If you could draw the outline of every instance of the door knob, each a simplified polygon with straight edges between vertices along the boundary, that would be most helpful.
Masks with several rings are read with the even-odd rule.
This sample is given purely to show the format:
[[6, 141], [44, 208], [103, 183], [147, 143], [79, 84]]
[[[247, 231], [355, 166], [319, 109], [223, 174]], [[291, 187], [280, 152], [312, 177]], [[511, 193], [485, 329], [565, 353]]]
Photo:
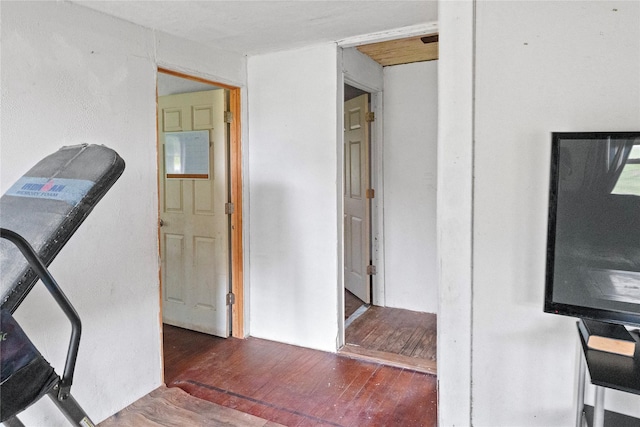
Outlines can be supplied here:
[[164, 222], [161, 218], [159, 221], [159, 227], [163, 227], [164, 226]]

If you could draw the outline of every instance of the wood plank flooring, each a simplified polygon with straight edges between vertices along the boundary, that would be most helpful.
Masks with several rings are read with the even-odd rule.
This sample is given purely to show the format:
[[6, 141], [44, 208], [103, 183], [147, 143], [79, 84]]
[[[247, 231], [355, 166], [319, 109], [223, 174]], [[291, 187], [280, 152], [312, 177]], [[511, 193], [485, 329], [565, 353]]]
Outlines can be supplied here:
[[233, 338], [223, 339], [164, 325], [165, 361], [165, 381], [168, 386], [177, 386], [194, 396], [274, 422], [289, 426], [435, 426], [437, 421], [437, 383], [434, 375], [354, 359], [334, 354], [252, 338], [242, 340]]
[[238, 411], [191, 396], [179, 388], [167, 388], [162, 386], [111, 417], [100, 423], [98, 427], [144, 427], [177, 426], [209, 427], [214, 426], [237, 427], [277, 427], [282, 425]]
[[437, 347], [436, 335], [437, 331], [437, 318], [435, 314], [423, 313], [400, 309], [372, 306], [359, 317], [353, 321], [345, 331], [345, 338], [346, 344], [341, 353], [371, 360], [383, 360], [387, 363], [396, 366], [412, 368], [427, 373], [436, 373], [437, 369], [436, 357]]
[[345, 290], [345, 319], [349, 318], [349, 317], [355, 313], [357, 309], [364, 305], [364, 302], [347, 290]]

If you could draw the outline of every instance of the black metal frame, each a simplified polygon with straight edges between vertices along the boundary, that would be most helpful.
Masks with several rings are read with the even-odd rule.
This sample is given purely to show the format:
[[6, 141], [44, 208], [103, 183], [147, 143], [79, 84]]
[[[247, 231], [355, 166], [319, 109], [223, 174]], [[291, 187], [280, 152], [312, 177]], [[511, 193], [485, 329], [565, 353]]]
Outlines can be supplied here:
[[560, 142], [566, 140], [596, 140], [612, 136], [620, 138], [635, 138], [640, 136], [640, 131], [613, 131], [611, 132], [552, 132], [551, 159], [551, 167], [550, 171], [547, 234], [547, 241], [544, 304], [543, 308], [544, 312], [561, 315], [595, 320], [612, 323], [640, 326], [640, 314], [602, 308], [595, 308], [558, 302], [553, 300], [555, 251], [556, 229], [559, 178]]
[[[36, 273], [56, 302], [70, 321], [72, 330], [63, 374], [59, 381], [48, 394], [49, 396], [70, 421], [75, 425], [83, 427], [90, 427], [94, 425], [87, 415], [70, 393], [78, 352], [82, 327], [80, 318], [75, 309], [70, 302], [33, 248], [23, 237], [11, 230], [0, 228], [0, 238], [8, 240], [16, 246], [27, 260], [30, 266]], [[23, 424], [14, 416], [3, 424], [10, 426], [19, 426]]]

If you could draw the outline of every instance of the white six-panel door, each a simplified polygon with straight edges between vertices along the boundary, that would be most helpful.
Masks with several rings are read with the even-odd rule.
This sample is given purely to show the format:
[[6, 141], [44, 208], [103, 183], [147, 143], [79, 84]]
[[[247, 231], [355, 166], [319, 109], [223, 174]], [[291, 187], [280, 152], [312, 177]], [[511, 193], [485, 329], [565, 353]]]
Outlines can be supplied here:
[[344, 242], [345, 246], [344, 263], [345, 288], [366, 303], [370, 303], [370, 278], [366, 270], [370, 262], [370, 219], [369, 200], [366, 194], [369, 184], [369, 131], [365, 118], [368, 111], [368, 93], [344, 102], [344, 163], [345, 167], [344, 200]]
[[[160, 238], [163, 322], [173, 325], [224, 337], [229, 336], [229, 319], [226, 298], [229, 288], [229, 254], [228, 219], [225, 213], [225, 204], [227, 200], [227, 142], [224, 119], [225, 103], [225, 93], [223, 89], [158, 97], [158, 109], [160, 212]], [[164, 135], [169, 132], [179, 132], [208, 129], [210, 137], [210, 164], [209, 179], [190, 179], [166, 178], [164, 170]]]

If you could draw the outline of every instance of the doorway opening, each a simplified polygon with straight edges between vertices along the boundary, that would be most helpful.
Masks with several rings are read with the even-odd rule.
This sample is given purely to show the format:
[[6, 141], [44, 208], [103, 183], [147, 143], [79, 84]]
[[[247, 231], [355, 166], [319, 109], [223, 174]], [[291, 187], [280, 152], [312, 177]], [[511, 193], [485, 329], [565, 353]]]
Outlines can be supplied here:
[[373, 119], [371, 112], [370, 94], [353, 86], [345, 84], [344, 91], [344, 192], [343, 196], [344, 214], [344, 263], [345, 303], [345, 311], [359, 301], [364, 305], [371, 304], [373, 266], [371, 252], [371, 201], [372, 197], [370, 157], [371, 149], [371, 123]]
[[[351, 121], [352, 108], [345, 103], [344, 110], [344, 233], [344, 320], [344, 345], [340, 351], [349, 355], [432, 373], [436, 372], [436, 295], [432, 295], [438, 281], [435, 272], [435, 220], [436, 128], [436, 63], [405, 64], [377, 69], [378, 80], [366, 79], [377, 70], [355, 55], [365, 72], [356, 73], [357, 67], [351, 61], [345, 68], [345, 101], [351, 92], [355, 98], [363, 92], [368, 94], [374, 121], [368, 125], [372, 138], [368, 155], [370, 159], [370, 173], [362, 178], [371, 184], [363, 194], [373, 196], [369, 200], [371, 217], [369, 259], [373, 274], [369, 277], [370, 301], [366, 300], [350, 290], [349, 277], [354, 236], [349, 234], [349, 185], [353, 186], [353, 159], [352, 138], [346, 134], [353, 128]], [[352, 61], [354, 55], [345, 53], [343, 59]], [[359, 77], [368, 83], [359, 85]], [[355, 92], [351, 86], [362, 88]], [[382, 103], [384, 85], [384, 111]]]
[[240, 88], [160, 68], [157, 75], [157, 110], [159, 216], [158, 231], [161, 264], [160, 281], [160, 302], [163, 323], [219, 336], [244, 338], [243, 258], [242, 239], [242, 191], [240, 101]]

